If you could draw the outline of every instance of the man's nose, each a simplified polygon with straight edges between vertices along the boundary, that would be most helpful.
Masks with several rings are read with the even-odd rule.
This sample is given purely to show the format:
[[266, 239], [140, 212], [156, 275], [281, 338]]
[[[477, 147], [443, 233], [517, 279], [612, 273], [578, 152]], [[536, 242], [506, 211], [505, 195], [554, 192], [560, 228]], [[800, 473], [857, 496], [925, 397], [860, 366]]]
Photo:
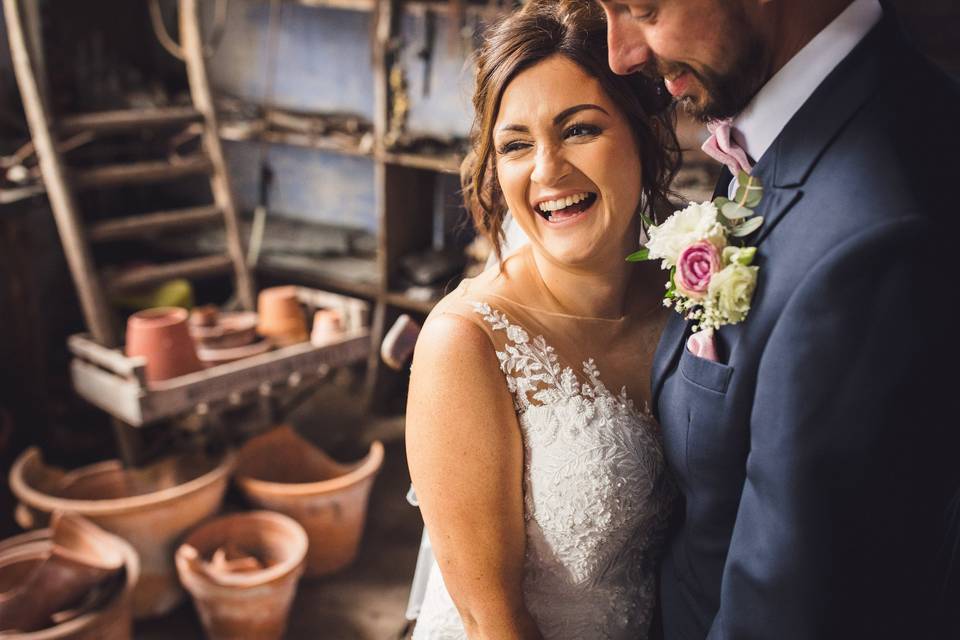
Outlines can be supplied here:
[[650, 58], [650, 50], [640, 29], [629, 25], [625, 25], [623, 19], [618, 16], [611, 18], [608, 13], [607, 39], [608, 43], [608, 60], [611, 70], [620, 75], [627, 75], [638, 72]]
[[570, 174], [570, 166], [564, 157], [562, 151], [554, 146], [539, 148], [535, 158], [535, 165], [531, 177], [532, 182], [545, 186], [553, 186], [559, 183], [562, 179]]

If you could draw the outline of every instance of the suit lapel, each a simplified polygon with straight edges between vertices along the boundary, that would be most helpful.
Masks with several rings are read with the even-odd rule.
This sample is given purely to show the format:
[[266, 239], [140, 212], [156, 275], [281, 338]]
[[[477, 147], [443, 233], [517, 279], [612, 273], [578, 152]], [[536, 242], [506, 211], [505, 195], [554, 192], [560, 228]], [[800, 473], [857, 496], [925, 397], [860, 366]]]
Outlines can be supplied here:
[[667, 323], [656, 350], [654, 357], [651, 378], [651, 409], [659, 420], [659, 415], [657, 409], [659, 396], [663, 386], [667, 372], [672, 368], [683, 344], [689, 323], [676, 313], [672, 313]]

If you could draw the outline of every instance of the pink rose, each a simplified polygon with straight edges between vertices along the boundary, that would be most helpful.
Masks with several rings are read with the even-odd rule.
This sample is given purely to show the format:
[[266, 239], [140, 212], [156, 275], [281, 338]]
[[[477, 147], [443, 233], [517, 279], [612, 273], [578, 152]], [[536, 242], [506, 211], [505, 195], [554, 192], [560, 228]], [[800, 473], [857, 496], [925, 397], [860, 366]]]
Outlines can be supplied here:
[[702, 299], [706, 294], [712, 275], [720, 270], [720, 254], [715, 245], [707, 241], [700, 241], [689, 246], [681, 252], [677, 261], [676, 272], [674, 280], [677, 290], [691, 299]]

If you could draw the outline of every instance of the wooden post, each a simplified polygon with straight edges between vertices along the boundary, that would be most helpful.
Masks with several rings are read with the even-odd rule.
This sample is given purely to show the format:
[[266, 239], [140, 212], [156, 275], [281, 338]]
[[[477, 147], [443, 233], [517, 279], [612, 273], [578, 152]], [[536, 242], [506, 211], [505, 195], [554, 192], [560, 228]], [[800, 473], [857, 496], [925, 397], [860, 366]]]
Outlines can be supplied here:
[[86, 323], [97, 341], [108, 347], [118, 346], [118, 339], [101, 285], [96, 275], [92, 258], [84, 233], [78, 208], [72, 191], [68, 186], [65, 168], [51, 132], [51, 121], [31, 59], [29, 46], [18, 0], [3, 0], [4, 13], [9, 36], [13, 64], [28, 123], [37, 154], [42, 174], [65, 254], [78, 294]]
[[181, 42], [192, 97], [195, 108], [202, 113], [205, 121], [203, 144], [213, 166], [210, 182], [215, 201], [223, 212], [228, 252], [234, 264], [237, 294], [243, 308], [250, 310], [254, 309], [254, 288], [252, 276], [246, 262], [246, 255], [240, 233], [237, 212], [230, 178], [222, 148], [216, 111], [210, 88], [203, 51], [203, 42], [200, 27], [198, 0], [179, 0]]

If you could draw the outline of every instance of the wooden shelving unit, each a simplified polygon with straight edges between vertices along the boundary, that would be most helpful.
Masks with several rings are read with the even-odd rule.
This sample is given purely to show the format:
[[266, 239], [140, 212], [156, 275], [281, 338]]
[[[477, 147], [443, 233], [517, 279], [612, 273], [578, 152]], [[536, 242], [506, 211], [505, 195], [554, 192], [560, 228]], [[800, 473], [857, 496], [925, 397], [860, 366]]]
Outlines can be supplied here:
[[[400, 35], [402, 12], [424, 15], [427, 11], [442, 14], [460, 11], [471, 17], [491, 18], [506, 10], [495, 3], [461, 3], [458, 8], [445, 0], [290, 0], [302, 5], [318, 8], [373, 12], [372, 50], [374, 89], [373, 144], [350, 144], [305, 132], [275, 131], [255, 126], [235, 126], [233, 122], [220, 130], [226, 140], [257, 140], [275, 144], [299, 146], [347, 156], [370, 158], [374, 165], [377, 235], [376, 259], [281, 256], [263, 256], [258, 272], [270, 277], [366, 298], [374, 304], [370, 331], [373, 347], [368, 363], [368, 386], [371, 408], [384, 407], [388, 399], [401, 388], [402, 377], [383, 366], [378, 357], [379, 344], [398, 316], [404, 313], [422, 317], [429, 313], [435, 301], [420, 300], [403, 292], [399, 276], [399, 262], [404, 256], [429, 249], [432, 241], [435, 185], [440, 176], [458, 173], [462, 158], [456, 154], [434, 155], [406, 152], [388, 148], [386, 142], [394, 98], [389, 81], [390, 71], [396, 61], [395, 43]], [[353, 268], [345, 263], [355, 261]]]

